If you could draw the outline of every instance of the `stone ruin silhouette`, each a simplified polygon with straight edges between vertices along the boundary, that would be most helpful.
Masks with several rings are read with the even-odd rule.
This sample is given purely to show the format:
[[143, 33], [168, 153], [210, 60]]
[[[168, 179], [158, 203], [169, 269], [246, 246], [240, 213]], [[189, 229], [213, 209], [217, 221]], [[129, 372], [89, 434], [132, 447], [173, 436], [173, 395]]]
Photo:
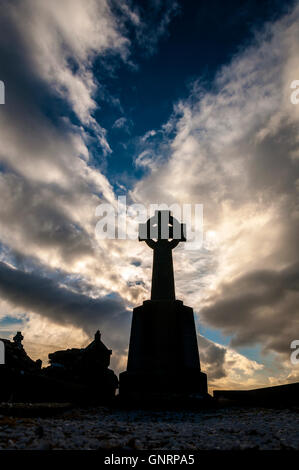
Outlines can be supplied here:
[[105, 346], [101, 339], [101, 334], [97, 330], [94, 340], [85, 348], [76, 348], [58, 351], [49, 354], [50, 365], [42, 369], [42, 360], [33, 361], [27, 354], [22, 344], [23, 336], [19, 331], [12, 341], [3, 339], [5, 350], [5, 364], [0, 366], [0, 401], [23, 402], [78, 402], [86, 404], [96, 402], [104, 402], [113, 398], [118, 387], [118, 380], [113, 371], [109, 368], [112, 351]]

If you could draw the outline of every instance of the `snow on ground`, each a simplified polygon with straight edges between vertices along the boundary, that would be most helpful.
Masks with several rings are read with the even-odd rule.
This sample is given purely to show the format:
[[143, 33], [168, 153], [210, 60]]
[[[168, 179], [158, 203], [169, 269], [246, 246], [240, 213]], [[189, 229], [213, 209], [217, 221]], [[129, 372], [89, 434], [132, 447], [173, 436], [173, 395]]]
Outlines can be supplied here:
[[59, 416], [43, 418], [14, 418], [6, 416], [0, 416], [0, 449], [102, 449], [191, 450], [218, 449], [299, 449], [299, 410], [277, 410], [258, 408], [228, 408], [204, 411], [139, 411], [118, 410], [101, 407], [91, 410], [71, 410]]

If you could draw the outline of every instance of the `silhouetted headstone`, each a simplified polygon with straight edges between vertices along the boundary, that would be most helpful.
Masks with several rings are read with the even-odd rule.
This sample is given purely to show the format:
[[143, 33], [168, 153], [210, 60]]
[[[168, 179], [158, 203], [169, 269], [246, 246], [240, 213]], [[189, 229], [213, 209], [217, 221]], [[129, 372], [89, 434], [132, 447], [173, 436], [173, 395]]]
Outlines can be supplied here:
[[22, 344], [23, 337], [20, 331], [18, 332], [12, 341], [5, 339], [0, 339], [4, 343], [5, 351], [5, 363], [0, 366], [0, 401], [21, 401], [26, 400], [31, 401], [37, 387], [36, 381], [38, 381], [42, 362], [41, 360], [34, 361], [28, 356]]
[[15, 336], [12, 341], [5, 339], [0, 339], [3, 341], [5, 348], [5, 364], [1, 368], [1, 370], [9, 369], [13, 371], [24, 372], [34, 372], [40, 369], [41, 360], [40, 362], [32, 360], [27, 354], [22, 344], [23, 336], [21, 332], [17, 332]]
[[22, 342], [24, 338], [21, 332], [19, 330], [15, 336], [14, 336], [13, 340], [16, 345], [19, 349], [23, 348]]
[[194, 317], [192, 308], [183, 305], [183, 302], [175, 299], [175, 291], [172, 256], [172, 251], [180, 241], [186, 241], [185, 234], [185, 226], [172, 217], [169, 211], [156, 211], [155, 215], [145, 224], [140, 224], [139, 241], [145, 241], [153, 250], [153, 265], [151, 299], [143, 302], [143, 305], [134, 309], [133, 314], [128, 358], [127, 371], [120, 374], [120, 396], [126, 398], [140, 398], [179, 395], [199, 394], [204, 397], [207, 393], [207, 375], [201, 372]]

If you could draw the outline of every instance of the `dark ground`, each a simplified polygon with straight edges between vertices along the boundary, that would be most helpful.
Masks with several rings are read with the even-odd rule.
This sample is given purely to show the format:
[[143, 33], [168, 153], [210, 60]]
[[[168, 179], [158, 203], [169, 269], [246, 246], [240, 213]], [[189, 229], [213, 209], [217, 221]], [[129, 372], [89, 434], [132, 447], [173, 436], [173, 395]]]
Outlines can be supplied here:
[[228, 407], [205, 410], [173, 410], [169, 411], [121, 409], [100, 406], [88, 409], [64, 407], [60, 403], [58, 411], [53, 404], [51, 410], [33, 404], [27, 413], [19, 407], [19, 413], [14, 406], [10, 413], [4, 406], [0, 418], [0, 449], [29, 449], [49, 450], [61, 449], [86, 450], [90, 449], [125, 450], [187, 450], [191, 451], [202, 450], [246, 450], [250, 449], [269, 450], [299, 450], [299, 408], [275, 409], [256, 407]]

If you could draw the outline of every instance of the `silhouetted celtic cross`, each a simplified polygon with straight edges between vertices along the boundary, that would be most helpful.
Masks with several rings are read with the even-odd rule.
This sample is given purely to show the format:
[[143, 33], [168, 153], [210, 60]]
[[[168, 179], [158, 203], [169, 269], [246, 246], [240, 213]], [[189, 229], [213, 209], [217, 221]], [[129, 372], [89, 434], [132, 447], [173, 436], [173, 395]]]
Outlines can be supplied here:
[[175, 300], [175, 291], [173, 267], [172, 256], [172, 250], [178, 245], [180, 241], [186, 241], [185, 233], [186, 231], [186, 224], [181, 224], [172, 216], [170, 211], [164, 210], [156, 211], [154, 216], [149, 219], [146, 223], [139, 225], [139, 241], [145, 241], [149, 247], [153, 249], [153, 266], [152, 279], [151, 300], [166, 300], [171, 301]]

